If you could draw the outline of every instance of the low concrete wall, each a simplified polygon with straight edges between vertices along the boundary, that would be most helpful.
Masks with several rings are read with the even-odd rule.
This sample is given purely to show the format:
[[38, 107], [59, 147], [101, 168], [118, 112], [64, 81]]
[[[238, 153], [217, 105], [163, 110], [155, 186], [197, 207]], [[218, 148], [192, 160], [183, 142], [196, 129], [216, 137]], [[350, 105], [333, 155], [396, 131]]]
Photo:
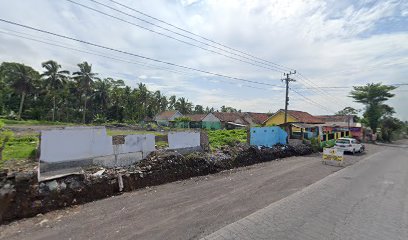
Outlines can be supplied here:
[[174, 149], [191, 148], [200, 147], [200, 132], [171, 132], [168, 134], [168, 138], [169, 148], [167, 149]]
[[112, 141], [112, 137], [107, 136], [105, 127], [66, 127], [66, 128], [47, 130], [41, 131], [40, 156], [40, 161], [48, 163], [73, 161], [86, 159], [90, 159], [101, 156], [109, 155], [113, 155]]
[[64, 168], [92, 165], [92, 164], [107, 167], [127, 166], [143, 159], [150, 153], [155, 151], [155, 137], [151, 134], [135, 135], [119, 136], [113, 145], [112, 136], [107, 136], [105, 127], [69, 127], [67, 128], [55, 129], [42, 131], [41, 135], [40, 154], [40, 160], [42, 164], [40, 168], [42, 172], [47, 171], [53, 171]]

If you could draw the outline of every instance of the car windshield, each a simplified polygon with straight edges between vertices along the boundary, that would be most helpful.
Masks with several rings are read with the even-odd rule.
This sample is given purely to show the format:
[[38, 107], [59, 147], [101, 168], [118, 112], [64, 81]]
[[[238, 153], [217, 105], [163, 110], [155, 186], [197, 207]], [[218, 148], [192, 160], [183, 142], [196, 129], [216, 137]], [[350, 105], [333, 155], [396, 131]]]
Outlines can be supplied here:
[[336, 143], [345, 144], [349, 144], [350, 142], [350, 140], [344, 139], [340, 139], [336, 141]]

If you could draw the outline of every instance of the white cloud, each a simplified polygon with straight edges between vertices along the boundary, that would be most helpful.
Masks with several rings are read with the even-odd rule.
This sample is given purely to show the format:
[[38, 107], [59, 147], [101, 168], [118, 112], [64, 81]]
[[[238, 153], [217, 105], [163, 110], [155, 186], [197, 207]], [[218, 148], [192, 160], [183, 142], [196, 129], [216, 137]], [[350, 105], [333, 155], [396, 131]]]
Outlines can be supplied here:
[[[408, 31], [391, 32], [380, 24], [395, 18], [408, 18], [406, 1], [391, 1], [279, 0], [259, 1], [249, 0], [227, 1], [208, 0], [156, 1], [125, 1], [121, 2], [188, 30], [267, 60], [295, 68], [319, 86], [350, 86], [373, 82], [396, 83], [407, 82]], [[153, 90], [160, 90], [167, 94], [183, 95], [195, 103], [217, 107], [228, 105], [248, 111], [273, 111], [283, 107], [284, 92], [282, 88], [270, 87], [226, 79], [175, 67], [97, 48], [0, 23], [0, 29], [10, 29], [22, 31], [49, 41], [121, 59], [121, 61], [63, 49], [5, 35], [0, 32], [0, 61], [18, 61], [31, 65], [39, 70], [43, 61], [53, 58], [69, 70], [75, 70], [77, 63], [85, 60], [93, 64], [94, 69], [102, 77], [112, 76], [123, 79], [134, 88], [140, 80]], [[98, 14], [63, 1], [42, 0], [25, 2], [0, 0], [0, 14], [3, 18], [129, 52], [178, 64], [256, 81], [283, 86], [281, 73], [249, 65], [207, 52]], [[336, 111], [347, 104], [362, 108], [347, 97], [347, 91], [322, 94], [320, 90], [303, 90], [304, 95], [316, 102], [326, 104]], [[291, 92], [291, 108], [304, 109], [316, 114], [328, 113]], [[408, 120], [408, 109], [403, 106], [405, 95], [401, 92], [389, 103], [396, 108], [399, 117]], [[128, 16], [124, 16], [86, 1], [80, 2], [147, 27], [149, 26]], [[292, 87], [304, 87], [305, 82], [300, 79]], [[136, 13], [120, 8], [132, 15]], [[162, 31], [175, 37], [179, 36]]]

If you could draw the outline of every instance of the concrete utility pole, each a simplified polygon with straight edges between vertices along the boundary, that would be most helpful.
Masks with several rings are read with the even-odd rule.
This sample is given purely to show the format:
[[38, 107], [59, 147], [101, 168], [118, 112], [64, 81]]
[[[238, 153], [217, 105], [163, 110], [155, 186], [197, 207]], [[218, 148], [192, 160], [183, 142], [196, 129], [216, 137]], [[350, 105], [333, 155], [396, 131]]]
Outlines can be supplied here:
[[285, 76], [287, 77], [281, 80], [286, 82], [286, 92], [285, 105], [285, 109], [284, 122], [286, 125], [287, 121], [287, 110], [289, 103], [289, 99], [288, 95], [289, 91], [289, 82], [295, 82], [296, 80], [289, 78], [290, 75], [295, 74], [296, 74], [296, 70], [292, 71], [294, 72], [290, 71], [289, 73], [284, 73], [284, 77]]

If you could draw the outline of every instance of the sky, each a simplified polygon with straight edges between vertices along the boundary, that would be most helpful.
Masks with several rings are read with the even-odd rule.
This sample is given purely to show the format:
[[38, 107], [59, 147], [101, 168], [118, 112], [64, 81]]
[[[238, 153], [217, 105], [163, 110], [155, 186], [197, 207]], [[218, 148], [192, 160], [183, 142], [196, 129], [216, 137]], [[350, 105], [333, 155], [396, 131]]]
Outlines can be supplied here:
[[[363, 109], [363, 105], [356, 103], [348, 96], [352, 86], [381, 82], [385, 84], [408, 83], [408, 1], [334, 0], [323, 1], [313, 0], [183, 0], [115, 0], [129, 9], [108, 0], [48, 0], [22, 1], [0, 0], [0, 18], [6, 20], [130, 53], [126, 54], [100, 48], [12, 25], [0, 21], [0, 62], [6, 61], [21, 62], [41, 71], [41, 63], [50, 59], [55, 60], [67, 70], [76, 71], [78, 62], [88, 61], [101, 78], [110, 77], [123, 80], [133, 88], [142, 81], [151, 90], [159, 90], [169, 96], [173, 94], [185, 97], [194, 103], [219, 109], [222, 105], [231, 106], [244, 111], [263, 112], [273, 112], [284, 107], [285, 85], [281, 80], [285, 71], [296, 70], [296, 74], [290, 75], [296, 82], [290, 82], [289, 109], [308, 111], [313, 115], [332, 114], [347, 106]], [[395, 97], [387, 103], [396, 109], [396, 117], [408, 121], [408, 86], [404, 85], [394, 91]], [[149, 60], [154, 59], [217, 74], [212, 75]], [[193, 35], [140, 14], [144, 13], [200, 36]]]

